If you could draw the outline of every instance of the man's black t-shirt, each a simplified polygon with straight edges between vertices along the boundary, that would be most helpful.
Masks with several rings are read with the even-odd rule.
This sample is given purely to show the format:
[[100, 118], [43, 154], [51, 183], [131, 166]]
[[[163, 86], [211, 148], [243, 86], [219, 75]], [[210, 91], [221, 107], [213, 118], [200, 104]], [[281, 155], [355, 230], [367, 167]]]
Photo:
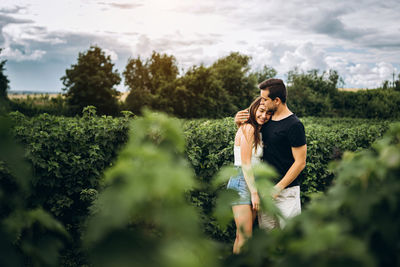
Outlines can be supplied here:
[[[292, 152], [292, 147], [299, 147], [306, 144], [306, 140], [304, 126], [294, 113], [286, 118], [276, 121], [271, 120], [264, 124], [261, 129], [263, 144], [264, 144], [263, 155], [262, 159], [274, 167], [275, 167], [280, 175], [280, 178], [273, 182], [278, 182], [287, 172], [294, 162], [294, 158]], [[299, 185], [299, 181], [302, 177], [302, 172], [300, 174], [288, 187]]]

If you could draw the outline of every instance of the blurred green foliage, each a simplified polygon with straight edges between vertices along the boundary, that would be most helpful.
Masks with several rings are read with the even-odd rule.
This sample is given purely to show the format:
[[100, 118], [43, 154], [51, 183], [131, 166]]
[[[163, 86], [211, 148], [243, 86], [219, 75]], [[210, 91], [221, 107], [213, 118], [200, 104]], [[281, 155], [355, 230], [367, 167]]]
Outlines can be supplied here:
[[249, 242], [247, 251], [240, 256], [231, 258], [226, 266], [395, 266], [399, 266], [400, 260], [400, 184], [399, 180], [400, 168], [400, 123], [393, 124], [383, 139], [374, 143], [371, 149], [354, 152], [346, 152], [342, 161], [332, 162], [331, 167], [337, 177], [333, 185], [325, 195], [315, 198], [302, 214], [291, 221], [283, 231], [273, 231], [268, 234], [262, 232], [256, 233], [254, 238]]
[[85, 236], [85, 243], [89, 250], [92, 257], [92, 261], [95, 266], [169, 266], [173, 267], [182, 266], [216, 266], [216, 252], [214, 244], [202, 234], [201, 226], [197, 212], [185, 199], [185, 193], [197, 185], [193, 173], [183, 153], [185, 146], [183, 135], [178, 121], [170, 119], [164, 115], [144, 112], [144, 117], [133, 121], [128, 142], [120, 153], [114, 166], [105, 172], [105, 188], [100, 194], [94, 205]]
[[0, 115], [0, 226], [0, 265], [5, 267], [26, 266], [58, 266], [59, 258], [59, 252], [63, 247], [64, 243], [68, 241], [69, 235], [61, 223], [54, 219], [52, 215], [44, 210], [39, 206], [32, 203], [28, 200], [33, 192], [31, 187], [32, 177], [31, 167], [24, 157], [24, 149], [15, 141], [11, 130], [12, 126], [11, 120], [4, 115]]

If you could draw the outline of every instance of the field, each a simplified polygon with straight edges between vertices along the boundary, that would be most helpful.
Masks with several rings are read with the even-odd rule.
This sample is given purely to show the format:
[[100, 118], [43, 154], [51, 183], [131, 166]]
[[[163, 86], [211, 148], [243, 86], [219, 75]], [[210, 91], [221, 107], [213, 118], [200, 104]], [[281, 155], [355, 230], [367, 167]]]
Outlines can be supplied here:
[[[232, 195], [223, 188], [232, 171], [229, 167], [233, 159], [233, 140], [236, 129], [232, 117], [216, 120], [181, 120], [170, 118], [163, 114], [147, 112], [141, 117], [131, 118], [96, 117], [94, 108], [86, 108], [82, 117], [64, 117], [45, 114], [29, 117], [16, 113], [10, 113], [11, 123], [1, 123], [0, 158], [0, 187], [1, 209], [4, 215], [0, 220], [11, 228], [3, 228], [14, 234], [21, 246], [21, 253], [37, 266], [43, 266], [51, 258], [59, 266], [129, 266], [132, 260], [140, 266], [235, 266], [231, 262], [241, 262], [246, 266], [260, 266], [253, 261], [275, 266], [287, 261], [286, 266], [322, 266], [348, 266], [352, 264], [359, 266], [395, 266], [398, 259], [398, 239], [400, 185], [397, 176], [400, 166], [400, 125], [390, 121], [346, 118], [301, 118], [306, 129], [308, 147], [306, 177], [302, 182], [303, 212], [283, 230], [267, 234], [258, 230], [248, 242], [248, 248], [239, 256], [232, 256], [230, 252], [235, 234], [230, 205]], [[265, 166], [257, 170], [256, 175], [262, 174], [260, 190], [270, 190], [273, 170]], [[263, 201], [263, 208], [270, 209], [274, 203], [267, 196]], [[13, 137], [25, 147], [25, 152], [13, 146]], [[5, 134], [4, 125], [12, 125], [12, 137]], [[45, 241], [53, 250], [40, 246]], [[24, 181], [28, 181], [31, 186], [27, 188]]]
[[[61, 93], [16, 93], [10, 92], [8, 95], [9, 98], [13, 100], [16, 99], [24, 99], [31, 98], [35, 99], [48, 98], [56, 98], [64, 95]], [[126, 98], [129, 93], [130, 92], [121, 92], [121, 94], [119, 97], [119, 98], [121, 101], [125, 101]]]

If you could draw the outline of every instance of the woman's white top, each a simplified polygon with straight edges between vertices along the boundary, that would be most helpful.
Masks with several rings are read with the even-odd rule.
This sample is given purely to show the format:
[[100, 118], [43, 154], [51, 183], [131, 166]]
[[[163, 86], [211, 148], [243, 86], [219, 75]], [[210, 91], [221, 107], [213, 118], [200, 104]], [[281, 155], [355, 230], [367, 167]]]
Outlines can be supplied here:
[[[263, 147], [264, 146], [260, 145], [257, 148], [257, 152], [253, 146], [251, 160], [251, 164], [253, 165], [257, 164], [261, 162], [261, 158], [263, 154]], [[241, 160], [241, 151], [240, 146], [234, 145], [234, 165], [236, 166], [240, 166], [242, 165]]]

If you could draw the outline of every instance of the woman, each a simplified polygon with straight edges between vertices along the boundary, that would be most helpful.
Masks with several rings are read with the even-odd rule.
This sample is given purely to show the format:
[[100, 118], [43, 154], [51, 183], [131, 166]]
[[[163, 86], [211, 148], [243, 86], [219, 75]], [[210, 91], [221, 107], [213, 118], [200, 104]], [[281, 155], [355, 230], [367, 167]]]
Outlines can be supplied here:
[[262, 155], [262, 147], [260, 130], [263, 124], [270, 119], [271, 115], [262, 102], [262, 98], [258, 97], [249, 107], [249, 112], [250, 116], [248, 120], [240, 126], [236, 134], [234, 148], [235, 166], [238, 166], [239, 172], [237, 176], [231, 177], [228, 183], [227, 188], [238, 191], [239, 198], [232, 203], [232, 207], [236, 228], [236, 237], [233, 248], [233, 253], [236, 254], [240, 253], [241, 248], [245, 242], [252, 234], [252, 228], [255, 217], [260, 205], [260, 201], [256, 187], [252, 170], [251, 165], [259, 162]]

